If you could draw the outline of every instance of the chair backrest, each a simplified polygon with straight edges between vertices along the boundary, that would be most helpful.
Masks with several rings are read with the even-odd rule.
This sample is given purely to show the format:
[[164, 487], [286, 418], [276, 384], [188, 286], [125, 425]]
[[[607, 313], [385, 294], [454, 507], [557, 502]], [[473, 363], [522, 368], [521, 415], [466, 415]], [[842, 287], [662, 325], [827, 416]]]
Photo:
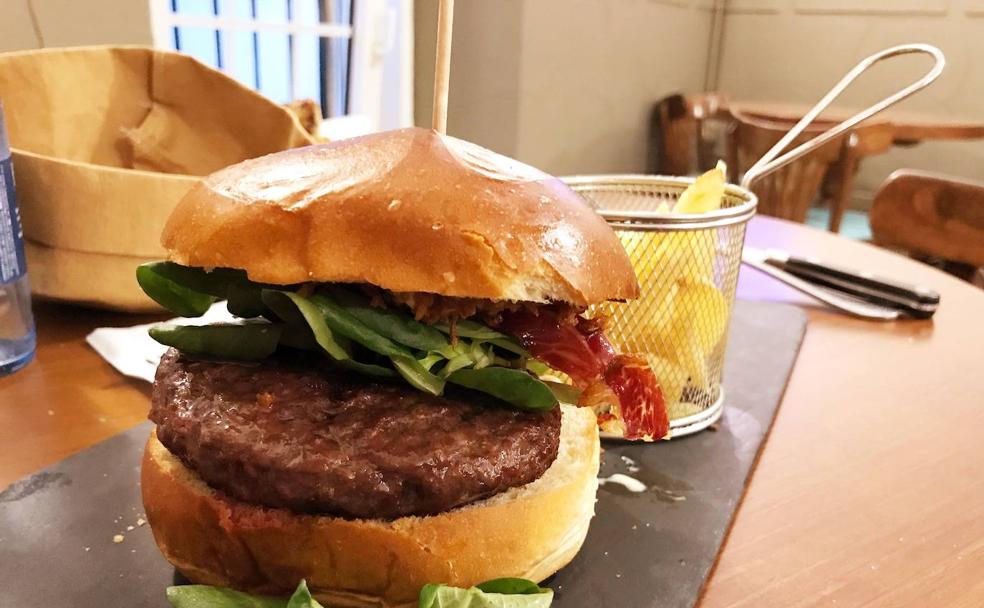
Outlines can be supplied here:
[[[825, 175], [830, 167], [840, 159], [845, 140], [843, 134], [786, 166], [760, 179], [753, 184], [752, 189], [758, 197], [758, 213], [769, 215], [802, 223], [806, 220], [808, 209], [816, 198]], [[743, 173], [779, 141], [791, 125], [733, 112], [736, 128], [735, 144], [737, 148], [736, 155], [739, 169]], [[808, 126], [801, 135], [795, 139], [790, 148], [805, 142], [829, 127], [824, 124]]]
[[726, 99], [717, 93], [703, 93], [694, 95], [673, 94], [664, 98], [655, 104], [651, 115], [649, 153], [647, 160], [647, 173], [673, 175], [696, 175], [714, 167], [719, 159], [724, 159], [731, 167], [735, 162], [728, 155], [732, 148], [728, 140], [732, 136], [733, 122], [726, 109]]
[[876, 193], [869, 215], [874, 242], [884, 246], [903, 249], [909, 252], [977, 266], [984, 266], [984, 183], [926, 172], [900, 169], [889, 176]]

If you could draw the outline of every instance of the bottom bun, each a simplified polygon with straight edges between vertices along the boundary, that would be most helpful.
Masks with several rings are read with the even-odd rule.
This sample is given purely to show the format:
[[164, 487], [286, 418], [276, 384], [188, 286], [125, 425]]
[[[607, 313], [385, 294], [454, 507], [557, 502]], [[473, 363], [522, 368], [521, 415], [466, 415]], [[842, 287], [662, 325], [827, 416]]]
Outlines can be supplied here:
[[161, 552], [184, 576], [197, 583], [231, 587], [256, 594], [287, 595], [304, 578], [315, 596], [328, 606], [385, 608], [415, 605], [421, 587], [428, 583], [444, 583], [464, 588], [497, 577], [521, 577], [540, 582], [571, 561], [584, 541], [594, 509], [600, 450], [595, 416], [589, 409], [564, 406], [559, 456], [540, 479], [488, 499], [433, 516], [400, 518], [395, 520], [349, 520], [328, 516], [307, 515], [242, 503], [211, 489], [152, 435], [146, 447], [142, 470], [142, 492], [146, 514]]

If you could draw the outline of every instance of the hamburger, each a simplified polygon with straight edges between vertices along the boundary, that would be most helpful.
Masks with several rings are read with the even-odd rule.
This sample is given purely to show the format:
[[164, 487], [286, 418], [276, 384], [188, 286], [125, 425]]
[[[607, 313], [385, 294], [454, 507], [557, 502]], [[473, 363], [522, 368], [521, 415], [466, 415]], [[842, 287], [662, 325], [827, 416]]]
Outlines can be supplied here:
[[137, 278], [147, 295], [179, 316], [199, 317], [221, 300], [237, 321], [194, 326], [156, 325], [150, 335], [169, 347], [157, 370], [149, 418], [157, 425], [146, 447], [142, 468], [142, 498], [156, 542], [167, 559], [191, 581], [269, 595], [288, 594], [304, 579], [314, 596], [333, 606], [396, 606], [412, 604], [428, 582], [467, 587], [488, 579], [517, 576], [540, 582], [573, 559], [585, 537], [596, 497], [600, 427], [631, 439], [658, 440], [669, 428], [659, 386], [644, 360], [616, 352], [604, 334], [604, 320], [588, 315], [591, 304], [636, 297], [639, 288], [628, 257], [605, 222], [558, 179], [467, 142], [423, 129], [405, 129], [273, 154], [231, 166], [206, 178], [178, 203], [161, 235], [169, 260], [138, 267]]

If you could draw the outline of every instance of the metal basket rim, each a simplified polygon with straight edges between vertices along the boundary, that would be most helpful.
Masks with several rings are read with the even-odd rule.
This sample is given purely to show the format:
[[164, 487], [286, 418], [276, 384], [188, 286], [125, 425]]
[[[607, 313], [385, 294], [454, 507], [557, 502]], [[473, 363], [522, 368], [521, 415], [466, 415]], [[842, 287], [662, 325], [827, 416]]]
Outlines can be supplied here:
[[[707, 228], [748, 221], [755, 213], [758, 200], [756, 195], [751, 191], [734, 184], [726, 184], [725, 193], [744, 201], [738, 205], [705, 213], [689, 214], [654, 211], [624, 211], [600, 208], [595, 211], [607, 221], [623, 228], [654, 226], [689, 228]], [[576, 192], [598, 187], [628, 186], [658, 188], [678, 188], [682, 190], [694, 183], [696, 177], [669, 176], [638, 174], [605, 174], [589, 175], [583, 174], [563, 177], [559, 178]]]

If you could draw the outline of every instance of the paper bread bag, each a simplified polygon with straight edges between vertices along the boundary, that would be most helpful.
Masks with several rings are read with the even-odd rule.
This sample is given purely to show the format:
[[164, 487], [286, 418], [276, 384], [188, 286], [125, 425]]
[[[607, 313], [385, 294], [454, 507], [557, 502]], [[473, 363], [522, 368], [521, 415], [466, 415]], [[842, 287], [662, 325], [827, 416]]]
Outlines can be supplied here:
[[4, 103], [15, 169], [17, 194], [23, 222], [32, 290], [36, 296], [126, 311], [157, 310], [156, 305], [143, 295], [133, 278], [137, 264], [164, 256], [158, 237], [169, 212], [184, 193], [202, 177], [231, 163], [314, 142], [291, 112], [217, 71], [186, 55], [140, 47], [82, 47], [38, 50], [0, 54], [0, 97]]

